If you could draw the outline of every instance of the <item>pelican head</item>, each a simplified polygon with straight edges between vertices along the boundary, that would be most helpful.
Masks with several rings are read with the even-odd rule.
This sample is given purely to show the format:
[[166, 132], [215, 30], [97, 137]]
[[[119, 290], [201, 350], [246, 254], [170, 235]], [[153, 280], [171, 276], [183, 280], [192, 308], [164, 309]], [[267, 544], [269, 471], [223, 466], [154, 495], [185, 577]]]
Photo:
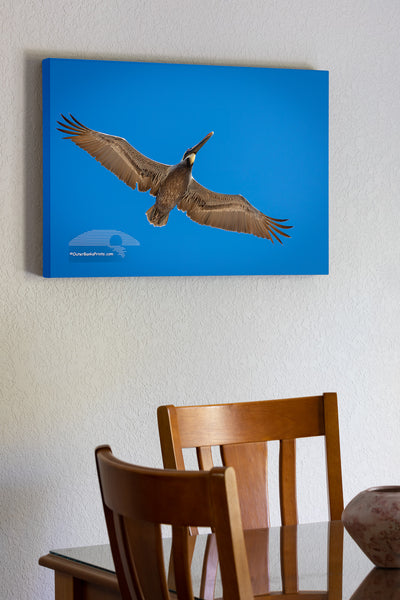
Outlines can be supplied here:
[[197, 153], [203, 146], [212, 136], [215, 132], [210, 132], [209, 134], [202, 139], [199, 143], [192, 147], [186, 150], [186, 151], [183, 156], [182, 160], [187, 159], [190, 155], [194, 155], [191, 163], [193, 165], [194, 160]]

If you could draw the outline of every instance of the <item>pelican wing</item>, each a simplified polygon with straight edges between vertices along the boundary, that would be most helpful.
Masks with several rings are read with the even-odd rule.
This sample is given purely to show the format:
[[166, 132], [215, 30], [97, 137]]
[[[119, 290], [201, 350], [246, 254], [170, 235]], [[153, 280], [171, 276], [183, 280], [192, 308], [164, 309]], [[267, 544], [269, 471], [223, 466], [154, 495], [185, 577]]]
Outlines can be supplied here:
[[70, 114], [70, 119], [61, 114], [63, 121], [57, 121], [61, 127], [57, 129], [66, 135], [65, 139], [70, 140], [87, 152], [129, 186], [134, 189], [138, 186], [139, 191], [150, 191], [151, 195], [156, 195], [160, 184], [166, 175], [170, 165], [159, 163], [148, 158], [139, 152], [123, 138], [99, 132], [85, 126]]
[[258, 237], [266, 238], [273, 242], [273, 237], [282, 243], [279, 236], [291, 237], [282, 230], [292, 228], [283, 224], [287, 219], [276, 219], [267, 216], [249, 203], [243, 196], [218, 193], [212, 191], [202, 186], [192, 178], [187, 191], [182, 199], [177, 205], [180, 210], [185, 211], [189, 217], [197, 223], [227, 230], [252, 234]]

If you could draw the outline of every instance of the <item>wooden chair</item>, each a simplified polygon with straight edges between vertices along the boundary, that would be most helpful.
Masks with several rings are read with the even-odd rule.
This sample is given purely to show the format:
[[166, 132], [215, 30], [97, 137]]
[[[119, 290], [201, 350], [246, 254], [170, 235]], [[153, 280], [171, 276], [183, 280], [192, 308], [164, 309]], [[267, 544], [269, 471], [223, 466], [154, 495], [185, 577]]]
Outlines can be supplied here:
[[[199, 469], [207, 470], [213, 467], [212, 447], [219, 446], [223, 464], [235, 467], [244, 530], [245, 529], [261, 529], [270, 526], [267, 480], [267, 442], [279, 440], [279, 486], [281, 521], [282, 525], [294, 525], [298, 523], [296, 488], [296, 438], [324, 436], [325, 440], [329, 509], [330, 520], [340, 520], [343, 509], [343, 497], [340, 452], [337, 400], [336, 393], [326, 393], [320, 396], [253, 402], [177, 407], [171, 405], [158, 407], [158, 424], [164, 467], [185, 470], [183, 450], [187, 448], [196, 448]], [[284, 533], [282, 537], [282, 566], [286, 588], [294, 590], [297, 570], [297, 558], [296, 539]], [[216, 551], [212, 536], [204, 559], [203, 576], [200, 595], [207, 600], [212, 599], [217, 567]], [[268, 569], [254, 569], [251, 575], [254, 594], [259, 594], [268, 589]], [[265, 556], [260, 553], [259, 548], [252, 552], [250, 537], [248, 536], [247, 551], [250, 564], [252, 554], [265, 566], [268, 562], [268, 548], [265, 544]]]
[[278, 440], [280, 444], [279, 480], [281, 521], [283, 525], [293, 525], [298, 523], [296, 492], [296, 459], [295, 442], [296, 438], [324, 436], [325, 440], [329, 507], [330, 520], [340, 520], [343, 509], [343, 499], [337, 402], [336, 393], [326, 393], [320, 396], [253, 402], [212, 405], [176, 407], [172, 405], [158, 407], [158, 424], [164, 467], [181, 470], [185, 469], [183, 449], [196, 447], [199, 469], [208, 470], [213, 467], [212, 446], [219, 446], [223, 464], [235, 468], [244, 529], [262, 528], [270, 525], [267, 486], [267, 441]]
[[188, 547], [188, 525], [213, 527], [217, 541], [224, 597], [233, 600], [253, 600], [246, 553], [234, 470], [230, 468], [215, 468], [208, 472], [182, 472], [145, 468], [125, 463], [114, 457], [109, 446], [101, 446], [96, 449], [96, 462], [109, 538], [121, 594], [123, 600], [170, 600], [163, 562], [161, 524], [171, 524], [173, 537], [172, 548], [175, 570], [177, 595], [179, 600], [193, 600]]

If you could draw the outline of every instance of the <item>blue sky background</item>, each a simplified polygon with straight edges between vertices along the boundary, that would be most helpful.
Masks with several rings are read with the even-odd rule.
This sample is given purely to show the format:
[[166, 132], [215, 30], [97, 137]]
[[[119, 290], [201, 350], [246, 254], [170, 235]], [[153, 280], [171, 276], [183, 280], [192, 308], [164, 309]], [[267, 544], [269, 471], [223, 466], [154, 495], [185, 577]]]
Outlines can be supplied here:
[[[48, 59], [43, 66], [44, 172], [44, 269], [47, 276], [67, 276], [323, 274], [328, 272], [328, 72], [323, 71], [56, 59]], [[60, 113], [73, 115], [88, 127], [126, 138], [137, 150], [157, 161], [172, 164], [179, 162], [184, 152], [211, 131], [215, 134], [198, 153], [193, 169], [193, 178], [214, 191], [241, 194], [268, 216], [289, 219], [291, 238], [283, 238], [283, 245], [252, 236], [199, 225], [176, 209], [172, 210], [166, 227], [156, 228], [147, 221], [145, 212], [155, 201], [154, 197], [130, 188], [89, 155], [56, 130]], [[116, 230], [125, 232], [140, 242], [140, 246], [128, 247], [125, 259], [114, 262], [74, 262], [69, 259], [69, 240], [92, 229]]]

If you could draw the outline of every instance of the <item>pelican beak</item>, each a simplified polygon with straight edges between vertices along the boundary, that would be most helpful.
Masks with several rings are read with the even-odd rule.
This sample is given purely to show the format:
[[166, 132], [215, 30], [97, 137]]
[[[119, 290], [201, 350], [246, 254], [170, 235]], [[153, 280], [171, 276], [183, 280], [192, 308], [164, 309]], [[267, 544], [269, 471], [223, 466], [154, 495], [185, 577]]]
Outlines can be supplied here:
[[196, 154], [212, 136], [215, 132], [210, 132], [209, 134], [202, 139], [199, 143], [185, 151], [184, 158], [186, 158], [191, 154], [197, 155]]
[[206, 136], [196, 145], [190, 149], [191, 153], [192, 153], [196, 154], [204, 145], [212, 136], [214, 133], [215, 132], [211, 132]]

